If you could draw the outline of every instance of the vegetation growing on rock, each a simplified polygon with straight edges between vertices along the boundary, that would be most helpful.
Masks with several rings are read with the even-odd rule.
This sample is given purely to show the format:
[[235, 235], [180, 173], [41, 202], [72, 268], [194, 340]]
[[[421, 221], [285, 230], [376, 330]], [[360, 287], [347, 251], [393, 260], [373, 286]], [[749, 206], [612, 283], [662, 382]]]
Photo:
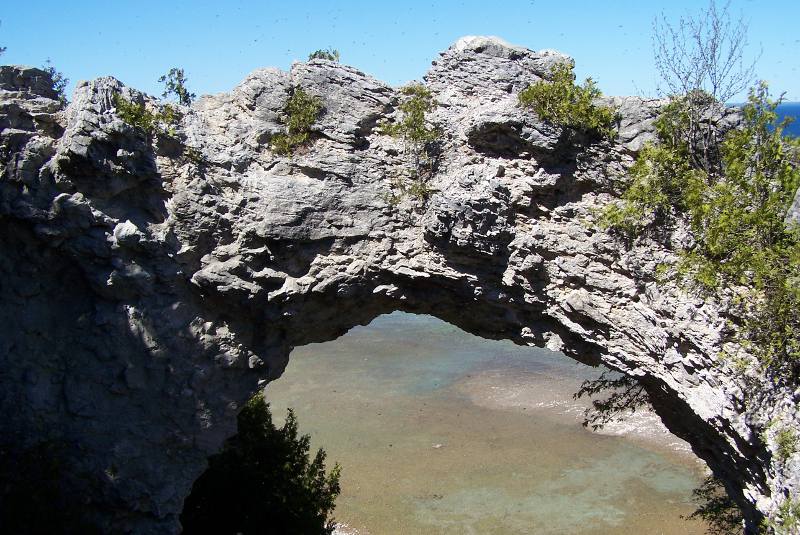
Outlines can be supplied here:
[[187, 79], [183, 68], [171, 68], [167, 74], [161, 76], [158, 81], [165, 84], [165, 89], [162, 95], [165, 99], [171, 96], [175, 96], [180, 105], [190, 105], [196, 96], [187, 89], [186, 85]]
[[168, 104], [163, 105], [160, 110], [153, 112], [143, 103], [132, 102], [118, 93], [114, 95], [114, 103], [117, 115], [126, 123], [144, 132], [148, 137], [152, 137], [158, 134], [174, 135], [174, 128], [180, 119], [180, 114], [174, 107]]
[[429, 116], [436, 108], [437, 104], [430, 90], [420, 83], [406, 85], [401, 90], [404, 99], [397, 108], [403, 113], [400, 120], [394, 123], [387, 123], [382, 126], [382, 133], [400, 138], [403, 142], [409, 162], [409, 168], [393, 181], [395, 191], [389, 202], [398, 202], [404, 195], [409, 195], [418, 200], [425, 201], [434, 191], [429, 184], [430, 178], [435, 174], [438, 163], [442, 133], [439, 127], [430, 123]]
[[329, 48], [327, 49], [319, 49], [309, 54], [308, 59], [309, 61], [315, 59], [322, 59], [337, 62], [339, 62], [340, 58], [340, 52], [336, 49]]
[[321, 99], [308, 93], [301, 88], [293, 88], [284, 110], [285, 116], [286, 132], [273, 136], [270, 143], [272, 148], [276, 153], [284, 155], [291, 155], [297, 147], [301, 146], [308, 142], [310, 138], [311, 127], [324, 109]]
[[533, 84], [521, 91], [518, 97], [521, 105], [530, 108], [542, 119], [558, 125], [608, 138], [614, 138], [617, 115], [613, 108], [595, 104], [596, 99], [602, 95], [592, 78], [587, 78], [582, 85], [576, 85], [572, 63], [559, 63], [552, 69], [550, 82], [545, 80]]
[[209, 458], [209, 468], [196, 482], [185, 504], [181, 519], [185, 534], [214, 533], [253, 533], [282, 535], [292, 533], [312, 535], [330, 535], [335, 526], [331, 516], [339, 491], [340, 468], [338, 464], [327, 474], [325, 468], [326, 453], [320, 448], [312, 460], [309, 455], [310, 439], [309, 435], [298, 435], [298, 426], [293, 412], [289, 410], [285, 423], [280, 429], [275, 426], [268, 405], [262, 395], [257, 395], [248, 402], [238, 416], [238, 434], [228, 440], [222, 452]]
[[64, 106], [67, 103], [66, 88], [69, 82], [69, 78], [65, 77], [63, 73], [57, 70], [52, 64], [51, 60], [49, 58], [45, 63], [43, 70], [49, 74], [52, 80], [52, 88], [57, 93], [58, 99]]
[[771, 99], [764, 83], [751, 91], [748, 104], [744, 106], [742, 126], [731, 130], [715, 150], [719, 152], [719, 163], [711, 162], [706, 170], [693, 156], [695, 149], [681, 136], [672, 135], [680, 129], [682, 115], [673, 113], [674, 104], [669, 105], [657, 123], [659, 144], [645, 147], [630, 172], [630, 183], [621, 200], [606, 207], [601, 219], [601, 225], [635, 236], [656, 225], [669, 225], [672, 218], [680, 216], [688, 220], [694, 242], [692, 247], [681, 252], [675, 271], [685, 283], [705, 294], [714, 294], [727, 289], [734, 292], [733, 305], [742, 323], [738, 342], [757, 358], [774, 381], [796, 381], [800, 372], [800, 244], [797, 228], [785, 220], [800, 181], [797, 159], [800, 152], [800, 140], [782, 137], [787, 121], [777, 121], [776, 102]]

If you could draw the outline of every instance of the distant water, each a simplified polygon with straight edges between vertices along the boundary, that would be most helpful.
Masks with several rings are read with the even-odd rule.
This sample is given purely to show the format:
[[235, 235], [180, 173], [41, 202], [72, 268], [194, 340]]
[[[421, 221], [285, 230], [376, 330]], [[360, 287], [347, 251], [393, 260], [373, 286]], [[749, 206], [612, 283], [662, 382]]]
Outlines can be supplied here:
[[793, 102], [791, 103], [783, 103], [777, 107], [776, 111], [779, 115], [779, 119], [786, 117], [791, 117], [795, 119], [784, 131], [784, 134], [788, 134], [794, 136], [800, 136], [800, 102]]
[[336, 341], [296, 348], [283, 378], [269, 385], [267, 396], [279, 421], [288, 406], [295, 408], [302, 431], [312, 434], [313, 447], [324, 446], [331, 466], [335, 460], [343, 465], [342, 493], [334, 516], [359, 535], [676, 534], [704, 534], [703, 525], [679, 518], [693, 511], [689, 496], [704, 476], [696, 459], [678, 450], [685, 445], [646, 418], [635, 419], [638, 433], [620, 435], [591, 433], [580, 425], [583, 406], [571, 398], [583, 379], [597, 376], [599, 372], [554, 352], [477, 338], [435, 318], [398, 313], [378, 317], [368, 327], [357, 327]]

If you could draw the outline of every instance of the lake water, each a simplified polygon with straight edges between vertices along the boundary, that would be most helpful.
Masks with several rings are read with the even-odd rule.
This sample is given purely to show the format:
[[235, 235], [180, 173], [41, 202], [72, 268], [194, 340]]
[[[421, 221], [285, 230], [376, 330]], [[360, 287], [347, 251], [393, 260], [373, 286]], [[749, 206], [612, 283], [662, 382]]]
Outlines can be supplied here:
[[446, 534], [704, 534], [704, 526], [680, 518], [692, 511], [691, 492], [703, 479], [702, 467], [686, 450], [686, 445], [664, 431], [652, 415], [643, 414], [601, 435], [581, 427], [583, 403], [571, 399], [583, 379], [597, 377], [599, 371], [577, 363], [558, 353], [477, 338], [432, 317], [395, 313], [378, 318], [366, 327], [357, 327], [336, 341], [296, 348], [284, 376], [269, 386], [266, 395], [279, 422], [287, 407], [295, 408], [302, 433], [311, 433], [313, 446], [326, 448], [330, 467], [335, 460], [343, 466], [342, 493], [337, 502], [336, 519], [347, 525], [346, 532], [364, 535]]

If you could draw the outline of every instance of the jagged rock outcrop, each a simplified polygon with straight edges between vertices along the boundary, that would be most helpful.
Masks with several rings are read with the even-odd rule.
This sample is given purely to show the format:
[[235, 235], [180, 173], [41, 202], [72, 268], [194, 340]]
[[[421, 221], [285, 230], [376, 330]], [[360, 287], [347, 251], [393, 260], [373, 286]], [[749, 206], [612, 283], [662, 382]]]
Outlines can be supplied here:
[[[773, 418], [798, 426], [796, 393], [777, 392], [746, 410], [739, 379], [716, 357], [725, 323], [716, 306], [654, 282], [655, 265], [674, 256], [668, 244], [644, 239], [628, 245], [592, 226], [595, 211], [610, 199], [651, 130], [659, 102], [632, 98], [610, 99], [621, 111], [620, 137], [614, 142], [581, 142], [516, 105], [517, 91], [541, 78], [565, 55], [510, 46], [496, 38], [463, 38], [440, 56], [424, 79], [440, 105], [432, 117], [444, 131], [441, 160], [432, 184], [437, 191], [426, 204], [407, 198], [397, 205], [386, 201], [393, 179], [406, 161], [401, 142], [379, 133], [378, 122], [396, 117], [399, 91], [350, 67], [323, 60], [294, 64], [290, 72], [258, 69], [228, 94], [203, 97], [184, 113], [176, 138], [150, 138], [121, 120], [114, 111], [114, 93], [145, 103], [150, 99], [110, 77], [79, 84], [67, 109], [62, 109], [42, 70], [0, 67], [0, 388], [1, 434], [23, 444], [46, 440], [59, 444], [68, 462], [65, 484], [85, 500], [86, 511], [106, 532], [177, 533], [182, 501], [210, 456], [234, 430], [236, 410], [258, 389], [281, 375], [293, 347], [332, 339], [382, 313], [398, 309], [434, 315], [482, 336], [557, 349], [589, 364], [603, 363], [642, 382], [662, 420], [720, 475], [747, 515], [750, 528], [800, 487], [798, 460], [779, 462], [758, 432]], [[282, 130], [282, 111], [293, 85], [321, 97], [326, 111], [314, 126], [312, 143], [289, 158], [270, 152], [269, 139]]]

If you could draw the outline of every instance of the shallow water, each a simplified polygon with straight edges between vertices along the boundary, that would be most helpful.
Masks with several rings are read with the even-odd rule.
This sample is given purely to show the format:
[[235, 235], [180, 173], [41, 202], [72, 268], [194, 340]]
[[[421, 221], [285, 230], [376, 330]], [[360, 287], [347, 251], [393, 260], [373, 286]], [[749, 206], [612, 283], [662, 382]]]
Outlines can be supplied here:
[[302, 432], [311, 434], [314, 447], [324, 446], [331, 466], [335, 460], [343, 466], [342, 493], [337, 502], [336, 518], [363, 535], [444, 534], [671, 534], [704, 533], [703, 526], [679, 518], [691, 512], [690, 494], [703, 477], [699, 464], [685, 453], [675, 451], [680, 441], [644, 421], [637, 433], [620, 436], [593, 433], [580, 426], [581, 405], [570, 398], [583, 378], [596, 377], [599, 372], [551, 352], [476, 338], [434, 318], [396, 313], [378, 318], [369, 327], [357, 327], [336, 341], [295, 349], [283, 378], [268, 387], [267, 396], [279, 421], [287, 406], [295, 409]]

